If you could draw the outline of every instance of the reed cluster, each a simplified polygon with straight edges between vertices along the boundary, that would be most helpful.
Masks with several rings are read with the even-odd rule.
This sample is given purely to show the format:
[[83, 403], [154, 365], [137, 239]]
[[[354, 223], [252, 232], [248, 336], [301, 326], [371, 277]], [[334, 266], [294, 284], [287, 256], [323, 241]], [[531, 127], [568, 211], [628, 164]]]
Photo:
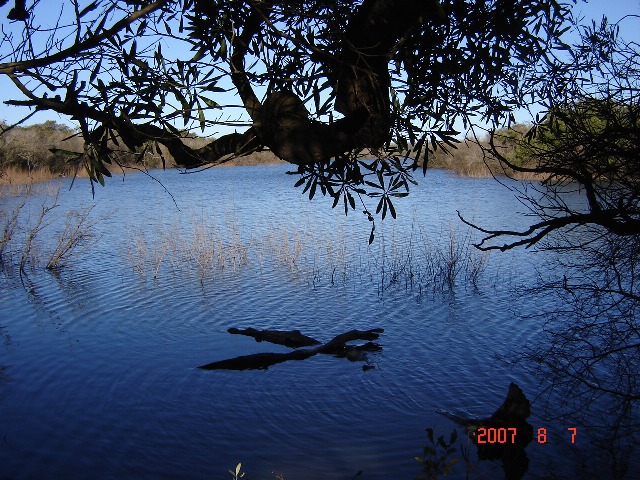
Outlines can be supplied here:
[[208, 276], [227, 271], [236, 271], [248, 263], [248, 256], [251, 242], [243, 240], [237, 224], [230, 224], [223, 228], [219, 228], [202, 218], [197, 219], [193, 215], [187, 225], [181, 225], [176, 222], [169, 226], [160, 226], [152, 229], [141, 227], [129, 229], [132, 233], [127, 240], [124, 253], [134, 272], [146, 277], [148, 275], [155, 279], [162, 273], [194, 273], [201, 282]]
[[[232, 205], [229, 211], [204, 214], [187, 213], [170, 223], [162, 219], [142, 225], [128, 227], [129, 237], [121, 244], [123, 255], [134, 272], [143, 277], [157, 278], [164, 275], [185, 274], [201, 281], [237, 271], [245, 267], [253, 267], [259, 274], [264, 268], [281, 269], [315, 288], [325, 285], [345, 285], [351, 281], [364, 281], [377, 285], [380, 294], [391, 288], [452, 289], [464, 283], [477, 287], [487, 264], [487, 254], [474, 249], [470, 228], [448, 226], [429, 232], [416, 221], [407, 229], [400, 229], [394, 222], [380, 226], [378, 239], [370, 246], [339, 221], [331, 228], [318, 228], [313, 221], [293, 225], [284, 223], [258, 228], [241, 225]], [[0, 263], [3, 267], [14, 266], [23, 274], [28, 266], [36, 267], [40, 265], [51, 270], [67, 265], [95, 242], [94, 226], [103, 219], [93, 217], [93, 206], [59, 213], [58, 199], [59, 185], [44, 183], [25, 185], [5, 195], [20, 195], [0, 207]]]
[[55, 186], [42, 184], [37, 190], [27, 185], [21, 187], [19, 199], [10, 207], [3, 204], [0, 208], [0, 266], [5, 270], [18, 267], [21, 277], [28, 268], [35, 268], [42, 265], [49, 270], [54, 270], [70, 264], [71, 259], [91, 246], [95, 238], [94, 227], [103, 218], [94, 218], [91, 214], [94, 206], [77, 209], [72, 209], [63, 214], [58, 214], [59, 185]]
[[133, 271], [144, 277], [157, 278], [162, 275], [179, 273], [189, 275], [202, 281], [247, 267], [255, 269], [257, 273], [263, 273], [265, 269], [280, 269], [315, 288], [325, 285], [345, 285], [350, 281], [365, 281], [377, 285], [379, 293], [398, 287], [409, 289], [453, 289], [462, 284], [478, 287], [487, 265], [488, 254], [474, 249], [472, 233], [469, 229], [449, 225], [436, 232], [428, 232], [415, 222], [407, 233], [393, 227], [388, 233], [381, 232], [379, 238], [370, 246], [356, 238], [350, 238], [347, 228], [339, 225], [331, 231], [317, 229], [312, 225], [271, 225], [261, 230], [248, 227], [252, 234], [247, 236], [232, 215], [231, 220], [220, 215], [216, 223], [202, 216], [186, 215], [190, 219], [182, 224], [164, 225], [132, 228], [124, 252]]

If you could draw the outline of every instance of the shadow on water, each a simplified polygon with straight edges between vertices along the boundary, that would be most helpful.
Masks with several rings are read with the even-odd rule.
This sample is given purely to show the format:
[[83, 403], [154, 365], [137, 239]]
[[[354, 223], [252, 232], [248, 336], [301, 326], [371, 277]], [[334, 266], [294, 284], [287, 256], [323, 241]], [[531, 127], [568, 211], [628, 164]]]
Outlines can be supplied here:
[[[571, 385], [558, 383], [548, 388], [546, 405], [537, 404], [547, 409], [537, 417], [579, 426], [591, 432], [590, 444], [607, 459], [608, 474], [603, 474], [600, 467], [595, 477], [585, 465], [574, 466], [572, 472], [581, 471], [584, 478], [609, 478], [613, 480], [629, 478], [630, 463], [637, 446], [638, 417], [636, 398], [619, 399], [615, 402], [603, 403], [603, 399], [593, 394], [591, 403], [583, 401], [585, 393], [580, 394], [581, 403], [568, 405], [572, 393], [565, 390]], [[496, 462], [500, 464], [505, 480], [518, 480], [528, 478], [527, 473], [530, 461], [526, 450], [532, 439], [534, 430], [527, 420], [530, 414], [530, 403], [520, 388], [512, 383], [503, 404], [489, 417], [482, 419], [468, 418], [442, 410], [437, 412], [465, 429], [466, 437], [474, 444], [478, 462]], [[343, 333], [324, 343], [297, 330], [266, 330], [229, 328], [228, 333], [253, 337], [256, 341], [283, 345], [295, 350], [288, 353], [263, 353], [240, 356], [204, 365], [198, 368], [210, 370], [218, 369], [235, 370], [266, 369], [273, 365], [291, 360], [307, 359], [317, 354], [328, 354], [353, 361], [364, 362], [363, 371], [376, 367], [366, 353], [382, 351], [382, 346], [375, 342], [384, 329], [354, 330]], [[454, 444], [461, 441], [453, 435], [447, 440], [443, 437], [433, 438], [433, 429], [426, 429], [431, 445], [426, 446], [421, 457], [416, 457], [421, 466], [423, 476], [417, 478], [434, 479], [452, 473], [459, 474], [461, 459], [468, 471], [474, 471], [469, 450], [460, 445], [456, 451]], [[38, 283], [25, 274], [22, 279], [23, 289], [33, 304], [45, 308], [46, 301], [40, 298]], [[64, 277], [57, 273], [53, 277], [60, 290], [70, 293]], [[0, 338], [6, 346], [12, 341], [5, 327], [0, 326]], [[562, 352], [545, 350], [537, 355], [544, 354], [547, 364], [556, 362], [550, 355], [558, 355]], [[9, 379], [6, 366], [0, 364], [0, 386]], [[594, 421], [596, 411], [607, 413], [599, 418], [604, 422], [595, 426]], [[543, 478], [550, 479], [572, 478], [551, 473]], [[559, 414], [559, 406], [566, 408]], [[356, 341], [366, 341], [353, 346]], [[533, 358], [530, 350], [528, 360]], [[574, 409], [567, 412], [569, 405]], [[564, 357], [571, 353], [564, 351]]]
[[540, 341], [528, 346], [516, 355], [509, 354], [501, 358], [509, 369], [522, 366], [539, 380], [540, 392], [538, 396], [542, 419], [579, 430], [587, 449], [580, 453], [576, 468], [584, 471], [585, 478], [606, 478], [614, 480], [637, 478], [637, 460], [640, 447], [640, 297], [637, 290], [640, 268], [637, 245], [632, 241], [604, 236], [593, 241], [593, 248], [580, 247], [552, 257], [535, 286], [518, 288], [517, 294], [539, 303], [539, 308], [532, 313], [521, 315], [524, 320], [543, 324]]
[[[586, 402], [587, 393], [583, 392], [575, 399], [576, 392], [567, 391], [573, 383], [561, 383], [559, 377], [553, 377], [556, 383], [548, 387], [546, 405], [536, 404], [545, 411], [536, 416], [551, 421], [561, 420], [566, 424], [580, 426], [581, 432], [590, 431], [590, 451], [600, 451], [604, 463], [592, 471], [594, 455], [582, 464], [569, 467], [572, 473], [580, 471], [583, 478], [608, 478], [615, 480], [630, 478], [631, 462], [637, 449], [638, 416], [636, 397], [618, 398], [616, 402], [597, 395], [597, 388], [592, 389], [591, 402]], [[467, 418], [442, 410], [437, 412], [464, 428], [467, 437], [474, 444], [478, 462], [496, 462], [500, 464], [505, 480], [526, 479], [530, 461], [526, 451], [533, 437], [534, 428], [527, 422], [530, 412], [530, 403], [518, 386], [511, 384], [505, 401], [491, 416], [483, 419]], [[306, 359], [317, 354], [328, 354], [353, 361], [364, 362], [363, 371], [375, 367], [366, 353], [382, 351], [382, 346], [376, 342], [383, 329], [354, 330], [338, 335], [325, 344], [296, 330], [260, 330], [252, 328], [239, 329], [229, 328], [229, 333], [253, 337], [258, 342], [263, 341], [295, 349], [288, 353], [263, 353], [240, 356], [204, 365], [198, 368], [234, 370], [263, 369], [285, 361]], [[418, 478], [435, 479], [452, 472], [459, 473], [460, 458], [470, 471], [473, 467], [469, 449], [462, 446], [452, 452], [456, 438], [433, 437], [433, 429], [426, 429], [430, 442], [419, 459], [424, 477]], [[544, 357], [546, 365], [557, 364], [576, 352], [557, 350], [543, 350], [539, 347], [536, 358], [530, 349], [525, 357], [530, 361]], [[46, 300], [41, 298], [37, 281], [24, 274], [21, 287], [34, 305], [46, 308]], [[55, 273], [53, 277], [60, 290], [73, 297], [78, 296], [68, 290], [70, 286], [63, 275]], [[0, 338], [6, 346], [12, 341], [6, 327], [0, 326]], [[0, 385], [9, 380], [6, 365], [0, 365]], [[551, 473], [543, 478], [550, 479], [572, 478]], [[554, 330], [552, 340], [564, 332], [565, 337], [568, 330]], [[600, 424], [595, 424], [596, 412], [600, 412]], [[350, 342], [366, 341], [355, 346]], [[585, 450], [584, 457], [592, 455]], [[608, 375], [613, 376], [617, 372], [611, 371]], [[570, 398], [580, 401], [571, 403]]]

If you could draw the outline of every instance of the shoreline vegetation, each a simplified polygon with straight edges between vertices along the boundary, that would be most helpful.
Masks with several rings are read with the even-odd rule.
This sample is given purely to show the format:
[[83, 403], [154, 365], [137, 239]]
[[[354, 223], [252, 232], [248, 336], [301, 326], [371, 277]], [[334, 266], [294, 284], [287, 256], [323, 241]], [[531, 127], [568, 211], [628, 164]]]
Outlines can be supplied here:
[[[73, 129], [65, 125], [50, 121], [30, 126], [9, 128], [6, 123], [0, 121], [0, 186], [18, 186], [49, 181], [59, 178], [76, 176], [80, 178], [88, 178], [87, 171], [76, 161], [70, 161], [72, 152], [84, 152], [83, 138]], [[162, 146], [160, 154], [148, 148], [136, 154], [120, 151], [117, 145], [111, 144], [114, 155], [113, 164], [107, 165], [111, 174], [126, 173], [133, 173], [137, 170], [148, 171], [164, 168], [177, 168], [170, 154]], [[273, 165], [287, 163], [277, 158], [271, 151], [262, 151], [243, 157], [233, 159], [220, 166]], [[193, 148], [198, 148], [210, 142], [210, 138], [191, 136], [186, 143]]]
[[[1, 131], [0, 138], [0, 187], [15, 186], [44, 182], [59, 178], [75, 176], [86, 179], [87, 173], [81, 165], [70, 161], [69, 152], [83, 152], [83, 139], [71, 127], [52, 121], [25, 127], [8, 128], [6, 123], [0, 122]], [[470, 140], [463, 140], [447, 153], [440, 150], [429, 155], [429, 169], [445, 169], [462, 176], [484, 178], [496, 175], [508, 175], [514, 178], [524, 180], [534, 180], [539, 179], [530, 175], [526, 176], [512, 171], [505, 171], [497, 160], [486, 156], [477, 142]], [[112, 145], [115, 155], [115, 160], [109, 167], [110, 174], [132, 173], [137, 170], [146, 171], [164, 168], [177, 168], [170, 154], [164, 150], [160, 153], [147, 149], [137, 154], [119, 152], [117, 145]], [[270, 151], [261, 151], [246, 156], [233, 159], [219, 166], [222, 167], [266, 165], [277, 165], [286, 163]], [[506, 138], [515, 140], [505, 142], [505, 151], [507, 155], [515, 149], [516, 140], [521, 139], [530, 126], [522, 123], [507, 131]], [[199, 147], [211, 141], [211, 138], [191, 137], [188, 142], [191, 147]]]

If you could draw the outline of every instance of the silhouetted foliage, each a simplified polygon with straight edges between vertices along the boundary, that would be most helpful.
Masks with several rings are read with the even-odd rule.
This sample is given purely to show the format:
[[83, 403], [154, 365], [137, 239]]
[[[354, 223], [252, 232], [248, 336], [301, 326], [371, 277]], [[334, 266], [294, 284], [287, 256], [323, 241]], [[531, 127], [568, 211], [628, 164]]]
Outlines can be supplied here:
[[[581, 42], [554, 62], [553, 70], [557, 75], [551, 79], [549, 70], [540, 72], [537, 77], [542, 89], [547, 91], [546, 114], [537, 120], [527, 134], [518, 137], [495, 131], [486, 152], [510, 170], [540, 175], [543, 182], [520, 192], [521, 199], [537, 219], [527, 228], [520, 230], [494, 230], [476, 227], [486, 234], [478, 248], [507, 250], [518, 246], [535, 247], [557, 252], [548, 274], [536, 288], [527, 293], [544, 296], [557, 295], [563, 307], [552, 312], [543, 312], [548, 342], [528, 349], [523, 359], [536, 365], [537, 372], [555, 392], [561, 391], [563, 412], [591, 427], [598, 425], [603, 429], [598, 441], [612, 454], [611, 478], [624, 478], [632, 454], [630, 448], [637, 440], [640, 387], [640, 292], [638, 285], [640, 274], [640, 93], [640, 61], [637, 44], [623, 41], [618, 35], [618, 27], [605, 21], [583, 29]], [[597, 417], [592, 406], [603, 415]]]
[[[9, 25], [0, 44], [0, 73], [9, 76], [20, 95], [8, 104], [58, 112], [77, 121], [86, 148], [76, 157], [84, 163], [92, 180], [103, 183], [115, 151], [166, 147], [178, 165], [191, 169], [266, 148], [297, 167], [298, 183], [312, 198], [318, 190], [333, 197], [333, 206], [342, 203], [346, 212], [355, 208], [358, 199], [370, 221], [374, 218], [361, 197], [367, 195], [377, 199], [376, 213], [396, 215], [392, 198], [407, 195], [420, 153], [456, 146], [454, 123], [461, 119], [465, 125], [479, 121], [501, 124], [509, 119], [513, 108], [523, 105], [537, 87], [528, 80], [527, 72], [560, 45], [572, 2], [494, 0], [485, 2], [444, 0], [282, 1], [273, 0], [197, 1], [192, 0], [124, 1], [60, 2], [61, 18], [46, 29], [39, 3], [23, 13], [19, 1], [7, 18], [23, 22]], [[243, 132], [224, 135], [202, 147], [192, 148], [183, 141], [186, 130], [224, 124], [246, 127]], [[229, 91], [240, 98], [244, 113], [230, 116]], [[364, 150], [377, 161], [365, 161], [357, 156]], [[59, 18], [50, 11], [47, 18]]]

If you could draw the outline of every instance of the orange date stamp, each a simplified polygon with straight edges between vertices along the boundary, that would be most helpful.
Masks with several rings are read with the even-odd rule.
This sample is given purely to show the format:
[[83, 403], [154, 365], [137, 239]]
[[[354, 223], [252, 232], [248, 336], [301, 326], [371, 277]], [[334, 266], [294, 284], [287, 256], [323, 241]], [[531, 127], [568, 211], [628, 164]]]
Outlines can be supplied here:
[[[478, 444], [516, 444], [517, 428], [495, 428], [479, 427], [476, 432], [476, 440]], [[538, 428], [537, 433], [537, 441], [541, 444], [547, 443], [547, 428]], [[571, 443], [574, 444], [577, 436], [577, 428], [573, 427], [569, 427], [567, 430], [571, 433]]]

